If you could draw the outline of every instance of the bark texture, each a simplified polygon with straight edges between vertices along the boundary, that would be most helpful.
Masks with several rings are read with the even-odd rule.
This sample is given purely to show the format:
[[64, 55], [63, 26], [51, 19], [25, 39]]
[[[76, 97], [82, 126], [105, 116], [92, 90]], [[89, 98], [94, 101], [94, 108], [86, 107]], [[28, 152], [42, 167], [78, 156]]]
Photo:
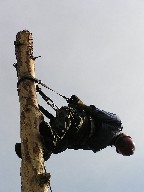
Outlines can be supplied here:
[[[47, 192], [48, 190], [49, 182], [50, 178], [50, 174], [46, 173], [45, 171], [43, 155], [42, 146], [38, 129], [40, 123], [42, 119], [42, 116], [38, 108], [38, 103], [36, 93], [36, 89], [35, 82], [28, 80], [24, 80], [20, 82], [18, 87], [18, 91], [20, 106], [20, 128], [21, 146], [22, 154], [21, 171], [20, 169], [21, 177], [21, 188], [22, 192]], [[35, 77], [35, 67], [33, 55], [33, 42], [32, 35], [29, 31], [25, 30], [17, 33], [16, 37], [16, 41], [14, 42], [15, 46], [15, 51], [17, 62], [17, 75], [19, 80], [25, 76], [30, 77]]]

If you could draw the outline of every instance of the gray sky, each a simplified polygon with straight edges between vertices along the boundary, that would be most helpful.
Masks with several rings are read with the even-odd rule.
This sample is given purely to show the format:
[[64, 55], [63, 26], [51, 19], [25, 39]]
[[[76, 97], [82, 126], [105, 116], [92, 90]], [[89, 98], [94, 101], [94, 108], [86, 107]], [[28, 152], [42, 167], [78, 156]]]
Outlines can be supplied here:
[[[50, 160], [46, 163], [47, 171], [52, 174], [51, 184], [54, 192], [67, 191], [71, 192], [76, 191], [81, 192], [85, 192], [89, 191], [94, 192], [98, 191], [105, 192], [133, 192], [142, 191], [144, 187], [143, 176], [144, 170], [143, 139], [144, 131], [143, 127], [144, 111], [143, 103], [144, 93], [144, 86], [143, 88], [144, 77], [144, 1], [140, 0], [53, 0], [16, 0], [12, 1], [8, 0], [1, 0], [0, 3], [0, 77], [1, 99], [0, 103], [1, 113], [0, 119], [1, 123], [0, 146], [1, 150], [0, 166], [0, 191], [3, 192], [7, 191], [16, 192], [20, 191], [20, 178], [19, 173], [20, 161], [15, 154], [14, 149], [15, 143], [19, 141], [19, 105], [16, 87], [17, 78], [15, 70], [12, 66], [16, 60], [14, 47], [13, 43], [17, 32], [26, 29], [33, 33], [34, 43], [34, 56], [42, 55], [42, 57], [36, 60], [36, 76], [51, 87], [68, 97], [72, 94], [76, 94], [88, 105], [93, 104], [102, 109], [118, 114], [122, 120], [124, 128], [124, 132], [128, 133], [133, 137], [136, 144], [136, 152], [134, 156], [130, 157], [123, 157], [117, 154], [114, 148], [108, 148], [100, 152], [95, 154], [89, 151], [77, 151], [69, 150], [58, 155], [53, 155]], [[59, 106], [66, 104], [60, 99], [52, 95]]]

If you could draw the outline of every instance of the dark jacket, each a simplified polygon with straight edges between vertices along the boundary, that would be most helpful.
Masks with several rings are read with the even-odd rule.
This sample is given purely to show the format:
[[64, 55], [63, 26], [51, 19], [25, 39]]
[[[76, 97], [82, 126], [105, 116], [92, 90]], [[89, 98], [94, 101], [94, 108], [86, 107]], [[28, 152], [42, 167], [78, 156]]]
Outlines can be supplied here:
[[55, 145], [53, 152], [54, 153], [59, 153], [67, 149], [76, 149], [91, 150], [94, 152], [96, 152], [108, 146], [113, 145], [113, 141], [120, 133], [121, 135], [122, 127], [123, 129], [122, 124], [120, 120], [115, 114], [109, 113], [99, 109], [92, 105], [93, 106], [87, 106], [80, 102], [78, 104], [78, 102], [73, 104], [73, 103], [68, 105], [67, 107], [63, 107], [61, 108], [57, 111], [55, 121], [51, 124], [52, 130], [54, 130], [56, 140]]

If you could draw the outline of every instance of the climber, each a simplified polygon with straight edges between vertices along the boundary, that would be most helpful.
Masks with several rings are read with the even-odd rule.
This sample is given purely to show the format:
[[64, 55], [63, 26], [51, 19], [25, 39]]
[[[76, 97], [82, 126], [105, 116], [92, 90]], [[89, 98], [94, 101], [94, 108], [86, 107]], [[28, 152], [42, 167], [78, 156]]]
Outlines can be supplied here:
[[[67, 149], [76, 149], [91, 150], [94, 152], [100, 151], [108, 146], [115, 146], [117, 152], [125, 156], [129, 156], [133, 154], [135, 149], [135, 145], [131, 137], [126, 134], [122, 133], [122, 128], [123, 130], [122, 124], [120, 120], [116, 115], [100, 110], [93, 105], [88, 106], [84, 104], [77, 96], [73, 95], [70, 99], [68, 103], [69, 103], [67, 107], [63, 107], [56, 112], [56, 117], [51, 118], [50, 126], [44, 121], [40, 124], [39, 131], [43, 138], [45, 145], [47, 149], [51, 149], [51, 152], [56, 154], [61, 152]], [[43, 111], [43, 107], [40, 106], [40, 110]]]
[[[47, 117], [50, 119], [50, 123], [43, 121], [40, 123], [39, 130], [42, 139], [44, 151], [44, 159], [47, 160], [53, 152], [54, 155], [60, 153], [68, 149], [72, 149], [76, 150], [80, 149], [93, 151], [95, 153], [109, 146], [116, 146], [116, 152], [125, 156], [129, 156], [133, 154], [135, 149], [135, 145], [131, 137], [121, 131], [123, 128], [120, 119], [116, 115], [112, 113], [106, 112], [97, 108], [93, 105], [88, 106], [84, 104], [76, 95], [72, 95], [68, 102], [68, 106], [62, 107], [56, 111], [56, 118], [52, 115], [40, 105], [39, 106], [40, 111]], [[16, 148], [15, 149], [18, 156], [21, 157], [20, 144], [16, 144]]]

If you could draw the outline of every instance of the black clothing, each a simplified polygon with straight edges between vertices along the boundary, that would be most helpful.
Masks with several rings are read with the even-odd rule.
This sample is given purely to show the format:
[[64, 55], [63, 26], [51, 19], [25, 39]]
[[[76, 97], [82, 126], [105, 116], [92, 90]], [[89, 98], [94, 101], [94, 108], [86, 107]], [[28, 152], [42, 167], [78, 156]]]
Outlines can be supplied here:
[[[70, 104], [66, 107], [62, 107], [57, 111], [55, 119], [50, 123], [52, 127], [48, 126], [44, 128], [48, 130], [52, 133], [50, 134], [42, 134], [46, 148], [50, 149], [55, 154], [59, 153], [67, 149], [75, 149], [92, 150], [94, 153], [109, 146], [113, 144], [114, 139], [121, 133], [122, 129], [122, 124], [120, 120], [116, 115], [100, 110], [94, 106], [87, 106], [81, 103], [76, 105]], [[39, 132], [42, 133], [42, 125]]]
[[[39, 130], [42, 139], [43, 147], [43, 152], [45, 161], [49, 159], [50, 155], [53, 153], [55, 154], [60, 153], [68, 149], [72, 149], [76, 150], [80, 149], [87, 150], [91, 150], [95, 153], [109, 146], [115, 145], [116, 140], [124, 133], [121, 132], [123, 128], [120, 120], [115, 114], [106, 112], [97, 108], [93, 105], [89, 106], [83, 104], [81, 100], [77, 96], [73, 96], [69, 99], [68, 106], [62, 107], [56, 112], [56, 118], [52, 115], [40, 105], [39, 108], [46, 117], [50, 119], [50, 125], [44, 121], [40, 123]], [[21, 159], [21, 143], [16, 143], [15, 148], [16, 153]]]

